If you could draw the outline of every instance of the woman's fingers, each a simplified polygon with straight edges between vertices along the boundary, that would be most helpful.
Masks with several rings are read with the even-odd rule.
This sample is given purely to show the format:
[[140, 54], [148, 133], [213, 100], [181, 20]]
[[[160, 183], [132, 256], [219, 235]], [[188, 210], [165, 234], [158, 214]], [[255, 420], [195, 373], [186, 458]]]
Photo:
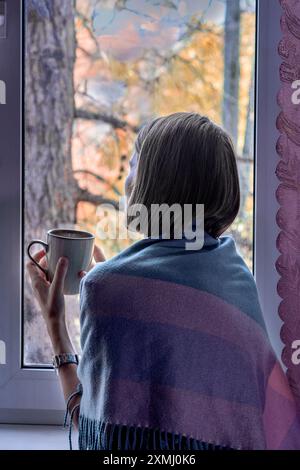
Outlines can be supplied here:
[[93, 254], [96, 261], [97, 262], [101, 262], [105, 261], [105, 257], [103, 252], [100, 247], [98, 247], [95, 243], [94, 248], [94, 252]]
[[45, 269], [49, 268], [48, 267], [48, 265], [46, 257], [43, 257], [40, 262], [40, 264], [39, 262], [40, 266], [44, 268]]
[[[105, 261], [105, 257], [103, 252], [101, 249], [101, 248], [96, 245], [94, 245], [93, 258], [95, 259], [96, 263], [92, 260], [88, 268], [88, 271], [95, 267], [98, 262], [102, 262]], [[87, 273], [88, 272], [83, 270], [78, 273], [79, 278], [83, 278]]]
[[[46, 257], [46, 253], [44, 249], [42, 249], [33, 255], [33, 259], [43, 268], [46, 269], [48, 268], [47, 258]], [[40, 270], [37, 271], [41, 278], [43, 279], [49, 284], [49, 283], [47, 280], [45, 273]], [[26, 265], [28, 266], [30, 262]]]
[[69, 264], [68, 258], [64, 257], [60, 257], [57, 263], [53, 279], [51, 284], [51, 288], [52, 288], [54, 292], [61, 293], [63, 293], [64, 283], [65, 278], [68, 268], [68, 262]]
[[[34, 288], [38, 288], [41, 282], [44, 284], [46, 281], [44, 273], [35, 265], [33, 261], [30, 260], [26, 265], [28, 271], [31, 279], [32, 285]], [[42, 249], [33, 255], [33, 259], [38, 263], [45, 255], [45, 251]]]
[[85, 271], [80, 271], [78, 274], [80, 278], [82, 278], [88, 273]]
[[45, 255], [46, 254], [44, 249], [42, 249], [36, 253], [32, 256], [35, 260], [37, 262], [39, 262]]
[[49, 284], [45, 278], [43, 274], [35, 264], [31, 261], [29, 261], [26, 266], [30, 276], [32, 286], [35, 291], [39, 292], [46, 287], [48, 287]]

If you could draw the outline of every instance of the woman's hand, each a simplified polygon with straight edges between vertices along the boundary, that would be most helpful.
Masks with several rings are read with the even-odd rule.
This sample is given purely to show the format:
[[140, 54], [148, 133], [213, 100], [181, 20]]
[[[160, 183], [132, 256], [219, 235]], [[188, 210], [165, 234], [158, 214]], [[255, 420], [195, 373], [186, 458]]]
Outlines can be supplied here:
[[[48, 327], [54, 324], [65, 324], [65, 303], [63, 291], [64, 289], [64, 282], [68, 267], [68, 259], [63, 257], [58, 260], [53, 279], [51, 283], [46, 279], [46, 275], [31, 261], [28, 262], [26, 266], [29, 273], [34, 294], [40, 306], [43, 317]], [[44, 250], [40, 250], [33, 257], [43, 268], [48, 269], [46, 254]]]
[[93, 256], [95, 261], [92, 260], [92, 261], [88, 269], [88, 271], [81, 271], [79, 273], [79, 277], [82, 278], [87, 274], [87, 272], [91, 270], [98, 262], [103, 262], [105, 261], [105, 257], [103, 251], [96, 245], [94, 245], [94, 251]]
[[[68, 258], [60, 258], [57, 264], [53, 279], [51, 283], [46, 279], [46, 275], [31, 261], [28, 262], [26, 266], [30, 276], [34, 294], [40, 306], [44, 320], [48, 326], [55, 324], [59, 325], [65, 323], [65, 304], [63, 291], [64, 289], [64, 282], [68, 267]], [[88, 269], [88, 271], [96, 265], [96, 263], [105, 261], [104, 255], [101, 249], [96, 244], [94, 247], [93, 259]], [[45, 269], [48, 268], [45, 250], [41, 250], [32, 257]], [[80, 279], [86, 275], [87, 271], [82, 271], [78, 273]]]
[[[71, 353], [75, 353], [75, 351], [66, 326], [65, 317], [64, 282], [68, 267], [68, 258], [60, 258], [57, 264], [53, 279], [51, 283], [46, 279], [46, 275], [30, 260], [26, 265], [27, 269], [29, 273], [34, 293], [39, 303], [47, 328], [52, 344], [54, 354]], [[77, 366], [74, 364], [66, 364], [63, 368], [59, 368], [59, 376], [64, 393], [65, 401], [76, 388], [79, 382], [77, 374]], [[95, 245], [93, 254], [95, 261], [92, 261], [88, 269], [89, 270], [93, 268], [97, 262], [102, 262], [106, 260], [101, 249]], [[48, 268], [45, 251], [41, 250], [33, 256], [36, 262], [46, 269]], [[80, 397], [72, 397], [69, 407], [73, 407], [80, 402]], [[78, 413], [73, 417], [75, 426], [78, 427]], [[86, 272], [82, 271], [78, 274], [80, 278], [85, 276]]]

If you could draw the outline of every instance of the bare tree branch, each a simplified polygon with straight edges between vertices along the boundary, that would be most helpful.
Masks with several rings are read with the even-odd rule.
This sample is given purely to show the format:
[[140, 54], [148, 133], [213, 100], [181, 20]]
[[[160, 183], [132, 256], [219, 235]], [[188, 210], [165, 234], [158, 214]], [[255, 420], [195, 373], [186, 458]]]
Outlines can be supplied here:
[[253, 158], [249, 158], [237, 156], [236, 159], [238, 162], [242, 163], [253, 164], [254, 162]]
[[92, 111], [85, 109], [81, 108], [77, 108], [75, 111], [75, 118], [79, 119], [88, 120], [101, 121], [111, 125], [114, 128], [121, 129], [125, 129], [127, 128], [131, 130], [136, 133], [139, 131], [139, 127], [130, 124], [124, 120], [114, 116], [99, 112]]
[[119, 202], [113, 199], [104, 197], [105, 196], [94, 194], [85, 189], [83, 189], [78, 186], [77, 191], [76, 198], [76, 202], [88, 202], [96, 206], [98, 206], [104, 204], [108, 204], [112, 206], [117, 210], [121, 209], [119, 208]]
[[94, 43], [96, 50], [96, 51], [99, 56], [100, 51], [99, 44], [96, 37], [95, 36], [92, 25], [89, 23], [91, 23], [89, 18], [88, 18], [77, 9], [76, 10], [75, 12], [77, 17], [81, 20], [84, 27], [88, 33], [91, 39]]
[[84, 55], [88, 57], [92, 60], [93, 60], [95, 56], [90, 52], [85, 49], [81, 46], [77, 45], [77, 50], [80, 50]]
[[97, 174], [92, 171], [83, 169], [73, 170], [73, 174], [79, 173], [87, 175], [89, 175], [106, 184], [119, 196], [121, 196], [121, 194], [117, 187], [108, 181], [103, 177]]

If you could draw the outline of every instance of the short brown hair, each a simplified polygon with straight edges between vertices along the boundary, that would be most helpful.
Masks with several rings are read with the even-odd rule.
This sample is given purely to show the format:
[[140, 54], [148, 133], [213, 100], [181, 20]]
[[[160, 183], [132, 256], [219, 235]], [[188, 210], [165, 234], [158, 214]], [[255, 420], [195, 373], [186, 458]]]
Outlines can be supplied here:
[[149, 211], [152, 204], [180, 204], [183, 208], [185, 204], [204, 204], [204, 228], [212, 237], [218, 237], [230, 226], [238, 214], [240, 203], [240, 190], [235, 151], [231, 138], [223, 129], [208, 118], [197, 113], [178, 112], [167, 116], [157, 118], [142, 128], [137, 136], [136, 145], [136, 150], [138, 154], [138, 165], [128, 205], [143, 204]]

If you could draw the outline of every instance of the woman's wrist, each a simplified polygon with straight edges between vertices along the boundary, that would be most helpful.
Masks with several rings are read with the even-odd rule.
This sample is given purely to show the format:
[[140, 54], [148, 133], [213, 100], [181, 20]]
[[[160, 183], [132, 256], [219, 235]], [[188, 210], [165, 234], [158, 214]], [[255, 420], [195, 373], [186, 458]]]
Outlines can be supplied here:
[[66, 323], [64, 322], [48, 322], [47, 327], [48, 333], [52, 343], [54, 354], [71, 353], [75, 353], [67, 328]]

